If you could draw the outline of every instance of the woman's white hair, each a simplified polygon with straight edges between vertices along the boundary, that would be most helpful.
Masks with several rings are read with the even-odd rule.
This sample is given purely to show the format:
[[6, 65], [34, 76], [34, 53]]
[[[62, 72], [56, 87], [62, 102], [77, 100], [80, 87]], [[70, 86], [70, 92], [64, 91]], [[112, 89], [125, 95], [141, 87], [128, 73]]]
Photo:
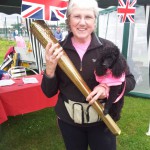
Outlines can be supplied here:
[[95, 16], [95, 18], [97, 18], [99, 11], [98, 4], [96, 0], [70, 0], [68, 6], [66, 14], [66, 19], [67, 17], [66, 21], [67, 27], [68, 25], [68, 30], [70, 30], [69, 23], [69, 16], [70, 16], [72, 12], [72, 8], [75, 6], [77, 6], [82, 9], [88, 9], [93, 11]]
[[72, 10], [72, 9], [74, 6], [75, 5], [82, 9], [86, 9], [93, 10], [94, 13], [96, 18], [97, 18], [98, 14], [98, 4], [96, 0], [70, 0], [68, 6], [67, 11], [67, 15], [66, 13], [67, 17], [71, 14]]

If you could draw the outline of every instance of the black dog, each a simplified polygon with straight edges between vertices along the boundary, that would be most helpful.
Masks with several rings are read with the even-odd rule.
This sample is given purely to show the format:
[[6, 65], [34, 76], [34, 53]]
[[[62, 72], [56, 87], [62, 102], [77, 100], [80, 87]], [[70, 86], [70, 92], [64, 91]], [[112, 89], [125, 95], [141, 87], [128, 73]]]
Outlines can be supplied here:
[[[96, 62], [96, 66], [95, 71], [96, 76], [101, 77], [107, 78], [108, 70], [111, 72], [113, 78], [118, 79], [124, 74], [125, 77], [125, 74], [127, 66], [125, 59], [121, 53], [120, 52], [117, 46], [111, 46], [109, 47], [105, 47], [103, 51], [99, 57]], [[104, 113], [105, 115], [109, 113], [115, 121], [119, 120], [120, 118], [121, 109], [122, 109], [124, 102], [124, 93], [122, 93], [123, 89], [125, 85], [125, 81], [120, 84], [122, 85], [111, 85], [110, 88], [109, 95], [104, 108]], [[121, 93], [123, 94], [119, 101], [115, 103], [114, 103], [115, 101]]]

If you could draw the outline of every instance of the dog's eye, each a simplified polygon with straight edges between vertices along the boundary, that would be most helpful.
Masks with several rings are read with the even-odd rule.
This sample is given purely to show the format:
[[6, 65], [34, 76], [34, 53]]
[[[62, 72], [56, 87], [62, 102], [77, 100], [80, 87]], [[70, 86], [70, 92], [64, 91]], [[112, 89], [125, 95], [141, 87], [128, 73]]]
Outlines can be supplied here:
[[112, 66], [113, 60], [112, 58], [108, 58], [104, 60], [103, 65], [104, 66], [106, 67], [104, 68], [110, 68]]

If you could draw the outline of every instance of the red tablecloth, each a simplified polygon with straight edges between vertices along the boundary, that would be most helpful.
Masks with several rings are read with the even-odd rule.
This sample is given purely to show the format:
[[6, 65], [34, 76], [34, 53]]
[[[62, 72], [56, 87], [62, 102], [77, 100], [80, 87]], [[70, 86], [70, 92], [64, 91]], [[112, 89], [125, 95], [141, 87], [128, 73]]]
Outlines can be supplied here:
[[47, 98], [43, 93], [40, 86], [42, 78], [42, 75], [37, 74], [39, 75], [27, 76], [30, 77], [34, 77], [39, 81], [38, 83], [30, 84], [24, 84], [22, 80], [22, 78], [18, 79], [14, 79], [15, 83], [14, 85], [0, 87], [0, 124], [7, 120], [8, 119], [7, 116], [14, 116], [31, 112], [39, 110], [44, 108], [51, 107], [55, 106], [55, 105], [57, 101], [57, 95], [51, 98]]

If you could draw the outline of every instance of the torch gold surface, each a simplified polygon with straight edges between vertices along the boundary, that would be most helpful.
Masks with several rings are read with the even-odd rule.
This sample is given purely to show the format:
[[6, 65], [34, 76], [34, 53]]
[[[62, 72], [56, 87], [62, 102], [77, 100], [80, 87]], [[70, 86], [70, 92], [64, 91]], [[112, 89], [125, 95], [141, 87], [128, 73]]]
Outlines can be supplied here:
[[[73, 64], [70, 59], [64, 51], [64, 55], [59, 59], [58, 64], [60, 67], [71, 80], [77, 87], [85, 97], [87, 97], [91, 91], [90, 89], [85, 82]], [[37, 20], [33, 22], [32, 23], [30, 29], [31, 29], [31, 33], [34, 35], [44, 48], [45, 48], [48, 43], [49, 42], [51, 42], [53, 44], [58, 43], [58, 42], [53, 35], [51, 31], [48, 27], [46, 23], [42, 20]], [[114, 135], [120, 135], [121, 131], [117, 125], [114, 121], [109, 114], [105, 115], [103, 113], [104, 108], [102, 104], [97, 101], [95, 101], [92, 105], [93, 107], [97, 112], [110, 130]], [[59, 45], [57, 48], [58, 48], [61, 46]]]

